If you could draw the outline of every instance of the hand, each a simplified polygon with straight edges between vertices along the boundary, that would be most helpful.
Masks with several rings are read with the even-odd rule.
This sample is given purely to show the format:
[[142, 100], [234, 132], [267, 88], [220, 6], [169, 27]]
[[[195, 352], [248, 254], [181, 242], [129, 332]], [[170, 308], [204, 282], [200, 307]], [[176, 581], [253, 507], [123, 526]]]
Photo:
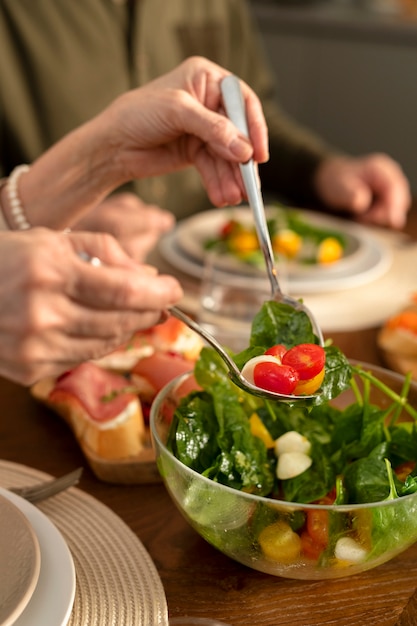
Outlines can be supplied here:
[[[193, 165], [198, 169], [211, 201], [216, 206], [237, 204], [246, 196], [238, 165], [253, 157], [256, 162], [265, 162], [268, 158], [268, 142], [266, 125], [259, 99], [245, 83], [241, 85], [247, 113], [250, 140], [242, 135], [224, 115], [221, 94], [221, 81], [229, 72], [204, 58], [191, 57], [170, 73], [142, 87], [123, 94], [99, 115], [66, 136], [35, 161], [30, 171], [19, 179], [19, 194], [30, 224], [47, 226], [56, 229], [71, 226], [119, 186], [130, 180], [168, 173]], [[8, 200], [3, 188], [2, 202], [7, 208]]]
[[143, 202], [133, 193], [115, 193], [107, 198], [88, 213], [72, 227], [72, 230], [80, 230], [98, 232], [106, 232], [113, 235], [128, 254], [138, 262], [143, 262], [148, 254], [154, 247], [161, 235], [170, 230], [174, 225], [175, 219], [172, 214], [154, 205], [148, 205]]
[[239, 203], [245, 195], [238, 165], [252, 157], [258, 162], [265, 162], [268, 158], [267, 131], [260, 101], [251, 89], [242, 81], [241, 86], [247, 112], [250, 141], [240, 133], [224, 114], [220, 87], [222, 79], [231, 73], [204, 58], [192, 57], [168, 74], [118, 98], [101, 116], [101, 123], [113, 134], [107, 145], [117, 146], [117, 153], [129, 178], [141, 178], [174, 171], [192, 165], [197, 168], [212, 202], [218, 206]]
[[[0, 232], [0, 300], [2, 304], [0, 316], [0, 374], [22, 384], [30, 384], [43, 377], [58, 374], [84, 361], [103, 356], [130, 339], [135, 330], [150, 327], [163, 319], [163, 311], [183, 297], [181, 287], [172, 276], [158, 276], [156, 269], [146, 265], [139, 265], [126, 255], [117, 242], [110, 235], [87, 233], [62, 234], [40, 228], [24, 232]], [[101, 259], [104, 265], [96, 267], [83, 261], [79, 255], [81, 251]]]
[[411, 196], [409, 184], [398, 163], [393, 160], [388, 156], [383, 154], [372, 154], [361, 158], [334, 157], [327, 159], [320, 164], [315, 175], [315, 188], [322, 201], [328, 206], [349, 211], [365, 222], [396, 228], [402, 228], [406, 221], [407, 213], [411, 205]]

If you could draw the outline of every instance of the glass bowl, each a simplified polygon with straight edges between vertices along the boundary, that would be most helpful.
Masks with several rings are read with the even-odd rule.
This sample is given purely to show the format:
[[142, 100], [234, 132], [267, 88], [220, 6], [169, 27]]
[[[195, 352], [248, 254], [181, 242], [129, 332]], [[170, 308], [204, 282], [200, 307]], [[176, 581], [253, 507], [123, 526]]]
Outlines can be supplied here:
[[[380, 565], [404, 551], [417, 540], [417, 493], [377, 503], [348, 505], [310, 505], [283, 501], [242, 492], [210, 480], [184, 465], [166, 447], [167, 435], [174, 410], [180, 399], [196, 388], [192, 373], [175, 378], [159, 393], [151, 408], [150, 425], [159, 471], [170, 495], [183, 516], [204, 539], [229, 557], [253, 569], [280, 577], [315, 580], [339, 578], [359, 573]], [[400, 393], [405, 377], [375, 366], [362, 364], [363, 368], [371, 372], [396, 392]], [[312, 540], [310, 549], [299, 551], [303, 529], [309, 521], [318, 526], [317, 540]], [[385, 395], [372, 385], [370, 401], [382, 408], [390, 404]], [[331, 402], [336, 407], [343, 408], [356, 400], [349, 389]], [[320, 525], [323, 518], [328, 529], [327, 550], [320, 541]], [[412, 382], [408, 396], [410, 405], [417, 407], [417, 384]], [[401, 419], [412, 420], [405, 414]]]

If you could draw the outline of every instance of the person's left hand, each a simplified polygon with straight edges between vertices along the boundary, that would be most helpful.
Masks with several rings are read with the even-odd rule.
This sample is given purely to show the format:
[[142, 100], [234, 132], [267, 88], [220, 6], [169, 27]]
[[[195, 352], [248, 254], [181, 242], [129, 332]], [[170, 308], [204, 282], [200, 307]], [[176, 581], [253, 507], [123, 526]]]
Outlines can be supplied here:
[[138, 262], [144, 261], [149, 253], [156, 244], [160, 236], [171, 229], [175, 223], [175, 218], [171, 213], [162, 209], [155, 205], [148, 205], [143, 202], [133, 193], [122, 192], [111, 195], [90, 211], [72, 227], [72, 230], [82, 231], [105, 232], [114, 236], [126, 252]]
[[325, 160], [318, 166], [314, 179], [315, 189], [322, 202], [328, 206], [347, 211], [358, 217], [362, 221], [378, 225], [396, 228], [402, 228], [406, 221], [407, 213], [411, 205], [411, 195], [409, 183], [399, 164], [387, 155], [383, 154], [371, 154], [360, 158], [342, 157], [331, 157]]

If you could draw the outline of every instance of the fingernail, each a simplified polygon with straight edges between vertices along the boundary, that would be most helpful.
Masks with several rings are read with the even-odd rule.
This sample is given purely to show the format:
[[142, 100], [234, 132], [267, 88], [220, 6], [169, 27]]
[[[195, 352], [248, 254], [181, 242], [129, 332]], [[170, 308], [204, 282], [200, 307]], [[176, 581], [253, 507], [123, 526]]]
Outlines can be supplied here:
[[251, 143], [246, 137], [241, 136], [236, 138], [230, 143], [229, 148], [232, 154], [242, 160], [247, 161], [251, 157], [253, 153], [253, 149]]

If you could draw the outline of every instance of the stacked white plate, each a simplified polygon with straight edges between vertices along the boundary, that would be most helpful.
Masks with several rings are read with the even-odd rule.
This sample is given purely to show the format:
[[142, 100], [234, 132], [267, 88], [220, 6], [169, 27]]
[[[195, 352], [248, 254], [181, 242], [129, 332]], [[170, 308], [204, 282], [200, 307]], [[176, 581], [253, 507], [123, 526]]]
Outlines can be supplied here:
[[73, 560], [67, 545], [61, 534], [52, 522], [36, 507], [11, 492], [0, 488], [0, 626], [33, 626], [38, 623], [44, 626], [65, 626], [68, 622], [75, 596], [75, 570]]
[[[168, 626], [168, 613], [166, 599], [162, 583], [153, 561], [139, 539], [120, 517], [96, 499], [79, 489], [73, 487], [35, 506], [3, 488], [0, 488], [0, 626], [124, 626]], [[15, 463], [0, 460], [0, 484], [15, 487], [34, 484], [52, 477], [37, 470]]]

